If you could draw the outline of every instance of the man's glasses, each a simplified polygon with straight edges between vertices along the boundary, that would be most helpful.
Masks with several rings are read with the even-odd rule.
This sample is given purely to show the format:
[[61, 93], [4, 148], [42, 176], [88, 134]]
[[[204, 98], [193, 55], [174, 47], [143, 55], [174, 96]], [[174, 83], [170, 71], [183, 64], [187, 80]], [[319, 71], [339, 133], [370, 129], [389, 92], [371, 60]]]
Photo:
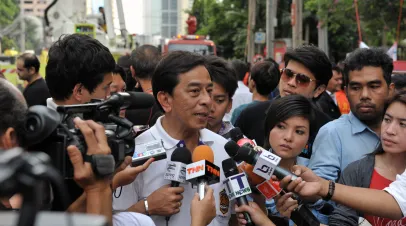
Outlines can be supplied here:
[[318, 81], [313, 79], [303, 74], [299, 73], [295, 73], [291, 70], [287, 68], [284, 68], [280, 70], [281, 72], [281, 78], [284, 82], [288, 82], [289, 81], [293, 78], [295, 78], [296, 84], [298, 84], [298, 86], [305, 87], [306, 87], [311, 83], [309, 82]]

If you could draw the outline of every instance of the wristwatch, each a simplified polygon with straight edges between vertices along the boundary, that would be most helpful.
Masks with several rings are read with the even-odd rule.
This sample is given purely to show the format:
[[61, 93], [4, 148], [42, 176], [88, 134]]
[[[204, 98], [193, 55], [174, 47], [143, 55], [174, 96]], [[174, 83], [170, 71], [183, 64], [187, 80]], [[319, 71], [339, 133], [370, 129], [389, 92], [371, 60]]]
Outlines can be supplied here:
[[145, 197], [144, 200], [145, 211], [147, 216], [150, 216], [149, 211], [147, 197]]

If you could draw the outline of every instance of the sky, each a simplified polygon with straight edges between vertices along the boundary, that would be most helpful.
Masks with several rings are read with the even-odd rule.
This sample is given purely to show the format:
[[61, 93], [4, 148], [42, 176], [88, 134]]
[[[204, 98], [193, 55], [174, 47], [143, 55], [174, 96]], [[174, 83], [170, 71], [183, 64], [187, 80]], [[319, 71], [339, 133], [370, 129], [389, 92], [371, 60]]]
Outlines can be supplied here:
[[[144, 0], [122, 0], [123, 5], [126, 24], [127, 29], [130, 34], [136, 33], [137, 34], [142, 34], [144, 31], [142, 19], [143, 17], [143, 4]], [[98, 13], [98, 7], [104, 5], [104, 0], [92, 0], [92, 7], [93, 13]]]

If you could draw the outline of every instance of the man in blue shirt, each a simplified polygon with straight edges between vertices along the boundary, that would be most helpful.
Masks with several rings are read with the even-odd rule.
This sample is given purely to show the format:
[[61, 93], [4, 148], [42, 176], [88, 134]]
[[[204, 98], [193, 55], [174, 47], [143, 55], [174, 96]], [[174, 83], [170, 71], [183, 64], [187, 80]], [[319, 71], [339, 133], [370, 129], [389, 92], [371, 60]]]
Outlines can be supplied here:
[[358, 49], [351, 54], [346, 60], [344, 68], [344, 81], [351, 111], [348, 115], [343, 115], [338, 119], [328, 123], [320, 129], [314, 143], [312, 155], [308, 166], [319, 176], [328, 180], [338, 180], [341, 171], [350, 163], [360, 159], [365, 155], [371, 153], [377, 147], [379, 140], [380, 128], [384, 111], [385, 100], [390, 97], [394, 90], [394, 86], [391, 82], [391, 75], [393, 68], [393, 63], [391, 58], [384, 52], [378, 49]]

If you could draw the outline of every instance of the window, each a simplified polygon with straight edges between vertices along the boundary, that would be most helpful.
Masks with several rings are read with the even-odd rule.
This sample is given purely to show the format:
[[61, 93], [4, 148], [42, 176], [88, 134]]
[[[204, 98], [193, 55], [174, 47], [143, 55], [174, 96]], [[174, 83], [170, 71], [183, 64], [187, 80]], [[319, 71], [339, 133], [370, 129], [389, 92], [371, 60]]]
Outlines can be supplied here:
[[168, 0], [162, 0], [162, 10], [168, 10], [169, 6], [168, 2], [170, 1]]
[[170, 0], [171, 5], [170, 3], [170, 9], [173, 10], [177, 10], [177, 0]]
[[177, 12], [172, 12], [170, 13], [170, 17], [169, 20], [170, 18], [169, 23], [172, 25], [177, 25]]
[[24, 12], [33, 12], [33, 9], [24, 9]]
[[33, 4], [33, 1], [27, 0], [25, 0], [24, 3], [27, 4]]
[[47, 4], [47, 1], [45, 0], [38, 0], [38, 2], [36, 3], [41, 4]]

